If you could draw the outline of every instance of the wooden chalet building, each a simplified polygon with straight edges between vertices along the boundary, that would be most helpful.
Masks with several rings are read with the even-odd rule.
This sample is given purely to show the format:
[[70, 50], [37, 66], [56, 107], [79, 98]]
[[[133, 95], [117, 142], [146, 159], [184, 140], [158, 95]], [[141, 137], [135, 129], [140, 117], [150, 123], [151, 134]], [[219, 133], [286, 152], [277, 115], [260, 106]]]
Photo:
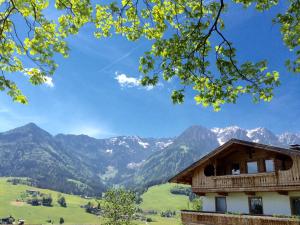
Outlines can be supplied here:
[[300, 219], [296, 216], [300, 216], [300, 153], [299, 146], [294, 146], [290, 149], [287, 149], [234, 139], [231, 140], [219, 147], [190, 166], [169, 180], [168, 182], [191, 185], [193, 192], [202, 197], [203, 201], [203, 211], [181, 211], [182, 221], [184, 225], [273, 225], [300, 225]]

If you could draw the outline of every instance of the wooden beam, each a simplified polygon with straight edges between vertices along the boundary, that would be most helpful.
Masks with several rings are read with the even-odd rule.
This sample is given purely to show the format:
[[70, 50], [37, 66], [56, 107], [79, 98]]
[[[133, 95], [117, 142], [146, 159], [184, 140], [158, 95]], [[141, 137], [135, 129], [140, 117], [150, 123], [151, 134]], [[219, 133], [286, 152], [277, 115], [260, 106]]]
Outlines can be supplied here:
[[194, 194], [197, 194], [195, 195], [201, 196], [205, 196], [207, 194], [205, 193], [199, 192]]
[[288, 191], [278, 191], [278, 194], [283, 195], [288, 195]]
[[245, 191], [245, 194], [251, 196], [255, 196], [257, 194], [255, 192], [247, 191]]
[[272, 192], [285, 191], [299, 191], [300, 189], [300, 182], [298, 185], [282, 186], [268, 186], [262, 187], [264, 186], [258, 187], [250, 187], [252, 186], [246, 187], [238, 187], [240, 188], [234, 187], [229, 187], [223, 188], [225, 187], [213, 188], [209, 188], [203, 187], [205, 188], [199, 187], [192, 187], [192, 191], [195, 192], [215, 193], [222, 192], [245, 192], [249, 191], [261, 192], [267, 192], [274, 191]]
[[224, 196], [228, 196], [228, 193], [226, 192], [219, 192], [216, 194]]

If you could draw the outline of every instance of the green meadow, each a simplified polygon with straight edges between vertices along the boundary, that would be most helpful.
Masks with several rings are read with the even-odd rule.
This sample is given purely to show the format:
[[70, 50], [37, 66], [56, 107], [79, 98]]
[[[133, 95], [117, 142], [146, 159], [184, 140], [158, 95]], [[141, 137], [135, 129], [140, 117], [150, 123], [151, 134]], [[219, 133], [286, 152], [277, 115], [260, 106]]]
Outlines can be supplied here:
[[[101, 224], [102, 218], [96, 216], [85, 212], [85, 209], [80, 206], [87, 204], [88, 200], [96, 203], [96, 200], [91, 199], [87, 200], [79, 196], [65, 194], [61, 194], [65, 197], [67, 204], [66, 208], [60, 206], [57, 202], [57, 198], [60, 193], [55, 191], [36, 188], [24, 185], [13, 185], [7, 182], [7, 178], [0, 178], [0, 218], [6, 217], [11, 215], [16, 219], [24, 219], [26, 224], [47, 224], [48, 220], [54, 221], [54, 224], [58, 224], [60, 217], [64, 218], [65, 224]], [[170, 184], [159, 185], [151, 187], [147, 192], [142, 195], [143, 201], [139, 207], [145, 211], [154, 210], [158, 212], [157, 215], [145, 215], [154, 221], [147, 224], [160, 225], [173, 225], [180, 224], [179, 211], [176, 217], [172, 218], [164, 218], [160, 216], [160, 212], [168, 210], [177, 211], [188, 208], [188, 197], [181, 195], [174, 195], [170, 193], [170, 188], [174, 185]], [[22, 194], [27, 190], [36, 190], [46, 194], [51, 194], [52, 198], [53, 198], [52, 207], [40, 206], [32, 206], [24, 202], [20, 201]], [[145, 224], [147, 223], [140, 221], [136, 221], [136, 224]]]
[[[67, 203], [67, 207], [65, 208], [58, 205], [57, 201], [57, 197], [59, 193], [54, 191], [44, 189], [40, 189], [24, 185], [13, 185], [7, 182], [5, 178], [0, 178], [0, 217], [6, 217], [10, 215], [17, 219], [25, 219], [26, 224], [44, 224], [50, 219], [58, 223], [60, 217], [63, 217], [66, 223], [71, 224], [98, 224], [100, 220], [96, 216], [86, 213], [83, 208], [80, 208], [81, 205], [85, 205], [88, 201], [78, 196], [63, 194], [65, 196]], [[23, 193], [30, 189], [31, 190], [37, 190], [43, 193], [47, 194], [51, 194], [53, 199], [53, 207], [39, 206], [32, 206], [23, 202], [16, 201], [21, 198], [22, 193]]]

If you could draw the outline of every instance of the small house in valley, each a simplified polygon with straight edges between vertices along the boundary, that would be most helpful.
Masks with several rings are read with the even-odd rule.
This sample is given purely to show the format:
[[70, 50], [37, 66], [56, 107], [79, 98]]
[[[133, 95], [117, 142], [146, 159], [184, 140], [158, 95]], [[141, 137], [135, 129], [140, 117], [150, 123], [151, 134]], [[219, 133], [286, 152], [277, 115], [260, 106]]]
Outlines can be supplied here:
[[299, 225], [300, 222], [296, 216], [300, 216], [300, 153], [299, 146], [295, 145], [288, 149], [234, 139], [231, 140], [219, 147], [190, 166], [169, 180], [169, 182], [191, 185], [193, 193], [202, 196], [203, 204], [203, 211], [181, 211], [182, 221], [184, 225], [230, 225], [234, 224], [243, 225]]
[[10, 216], [5, 218], [0, 218], [0, 224], [13, 224], [15, 221], [14, 217]]

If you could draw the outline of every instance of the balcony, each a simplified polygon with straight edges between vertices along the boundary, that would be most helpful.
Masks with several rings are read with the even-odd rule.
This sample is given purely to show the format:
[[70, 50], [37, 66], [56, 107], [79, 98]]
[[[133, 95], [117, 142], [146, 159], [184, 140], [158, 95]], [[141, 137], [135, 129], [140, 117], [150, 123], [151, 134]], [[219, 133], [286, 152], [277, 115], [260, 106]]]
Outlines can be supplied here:
[[294, 182], [289, 181], [285, 178], [293, 178], [293, 176], [286, 176], [285, 171], [279, 171], [278, 173], [274, 172], [251, 174], [229, 175], [221, 176], [203, 177], [194, 182], [192, 186], [193, 192], [197, 193], [220, 192], [218, 191], [228, 192], [232, 192], [251, 191], [255, 190], [256, 192], [261, 191], [285, 191], [292, 190], [296, 188], [299, 188], [300, 184], [299, 179], [295, 180], [294, 178]]
[[283, 218], [271, 216], [264, 216], [244, 215], [240, 215], [226, 214], [210, 212], [187, 211], [181, 211], [182, 224], [187, 225], [300, 225], [300, 220], [297, 218]]

